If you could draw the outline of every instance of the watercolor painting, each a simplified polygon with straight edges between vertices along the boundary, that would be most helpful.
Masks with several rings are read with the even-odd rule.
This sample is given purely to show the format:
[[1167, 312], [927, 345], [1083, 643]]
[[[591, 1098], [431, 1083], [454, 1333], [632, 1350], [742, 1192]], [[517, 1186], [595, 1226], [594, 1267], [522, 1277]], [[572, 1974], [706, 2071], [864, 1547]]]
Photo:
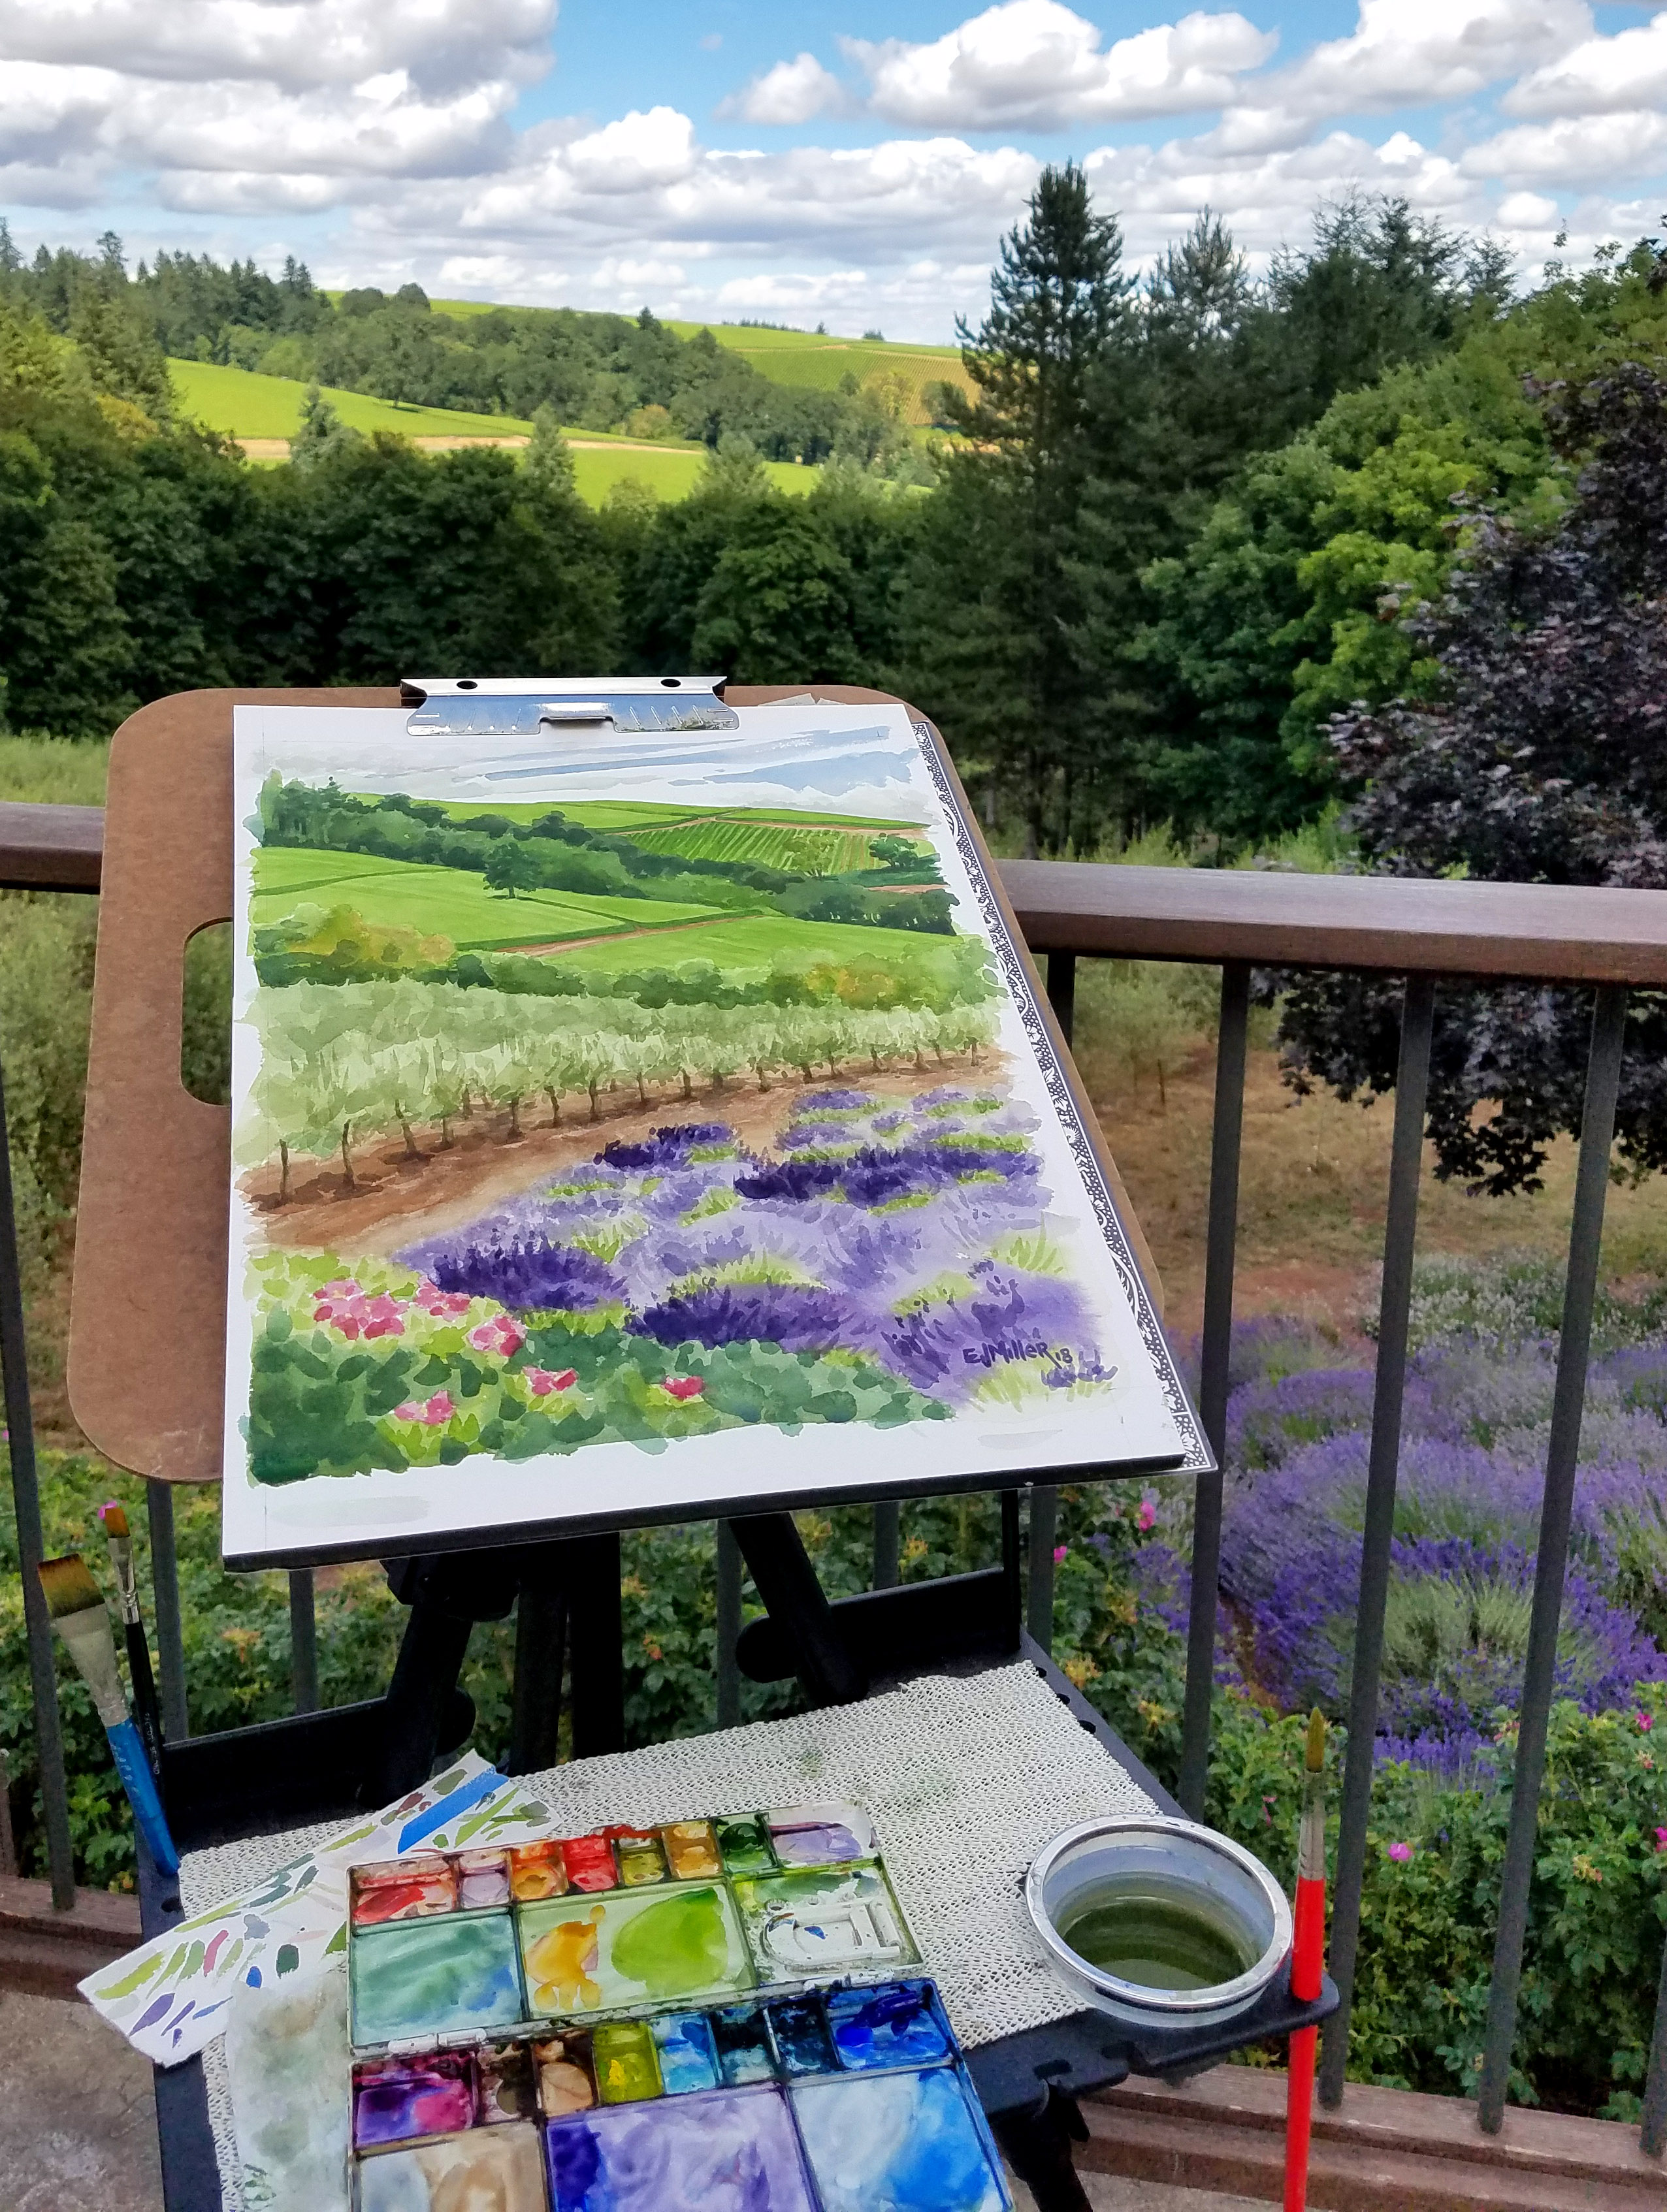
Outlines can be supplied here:
[[518, 1909], [527, 1996], [534, 2014], [581, 2014], [642, 2002], [669, 2002], [736, 1991], [750, 1987], [753, 1978], [734, 1903], [723, 1885], [669, 1884], [659, 1894], [632, 1893], [528, 1905]]
[[411, 1548], [465, 1528], [686, 1514], [718, 1505], [1083, 1465], [1201, 1466], [1206, 1455], [1086, 1127], [939, 755], [899, 708], [720, 708], [729, 727], [464, 729], [432, 702], [420, 736], [402, 711], [238, 708], [233, 1218], [225, 1509], [228, 1563], [346, 1557], [396, 1534]]
[[869, 2212], [882, 2205], [890, 2212], [1003, 2212], [1008, 2200], [995, 2166], [985, 2130], [956, 2069], [944, 2067], [925, 2071], [872, 2075], [795, 2085], [789, 2092], [824, 2212]]

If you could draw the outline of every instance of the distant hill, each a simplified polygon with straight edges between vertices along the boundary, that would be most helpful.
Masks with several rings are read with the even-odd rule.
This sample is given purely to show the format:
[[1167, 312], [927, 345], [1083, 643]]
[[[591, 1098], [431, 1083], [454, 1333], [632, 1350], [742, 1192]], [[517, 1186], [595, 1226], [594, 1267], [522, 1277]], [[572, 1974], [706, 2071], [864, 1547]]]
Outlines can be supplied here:
[[[931, 382], [949, 382], [969, 392], [971, 388], [958, 347], [938, 347], [883, 340], [849, 338], [760, 325], [668, 320], [666, 326], [685, 339], [707, 328], [724, 349], [739, 356], [774, 382], [807, 389], [834, 390], [847, 374], [866, 385], [875, 374], [897, 375], [907, 382], [914, 397], [909, 419], [918, 426], [932, 420], [932, 411], [922, 403], [922, 392]], [[435, 299], [432, 309], [462, 319], [495, 312], [493, 303]], [[516, 314], [561, 312], [517, 308]]]
[[[301, 381], [212, 363], [170, 359], [168, 371], [180, 414], [238, 440], [254, 461], [277, 465], [288, 459], [288, 442], [299, 426], [306, 386]], [[578, 489], [590, 505], [599, 506], [614, 483], [634, 477], [666, 501], [679, 501], [693, 489], [706, 462], [707, 448], [689, 441], [642, 442], [587, 428], [569, 432]], [[323, 387], [324, 394], [346, 424], [368, 434], [389, 431], [434, 449], [482, 442], [518, 448], [532, 433], [531, 422], [510, 416], [401, 404], [344, 389]], [[816, 481], [817, 469], [789, 463], [766, 463], [770, 477], [784, 491], [805, 491]]]

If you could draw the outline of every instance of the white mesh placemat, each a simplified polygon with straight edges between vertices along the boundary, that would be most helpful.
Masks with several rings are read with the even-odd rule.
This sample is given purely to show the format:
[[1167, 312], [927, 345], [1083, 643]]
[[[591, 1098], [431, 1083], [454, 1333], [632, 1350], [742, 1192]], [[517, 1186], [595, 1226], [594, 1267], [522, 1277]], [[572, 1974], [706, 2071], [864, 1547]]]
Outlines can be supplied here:
[[[823, 1799], [853, 1799], [872, 1812], [903, 1910], [963, 2043], [971, 2047], [1067, 2015], [1079, 2005], [1049, 1971], [1023, 1910], [1021, 1877], [1043, 1845], [1060, 1828], [1094, 1815], [1148, 1810], [1152, 1803], [1025, 1662], [965, 1677], [926, 1676], [858, 1704], [570, 1763], [523, 1781], [551, 1809], [552, 1832], [578, 1833], [606, 1823], [653, 1823], [690, 1815]], [[181, 1897], [188, 1912], [204, 1910], [335, 1832], [339, 1822], [189, 1854], [181, 1869]], [[228, 2212], [244, 2212], [223, 2046], [216, 2042], [203, 2054]]]

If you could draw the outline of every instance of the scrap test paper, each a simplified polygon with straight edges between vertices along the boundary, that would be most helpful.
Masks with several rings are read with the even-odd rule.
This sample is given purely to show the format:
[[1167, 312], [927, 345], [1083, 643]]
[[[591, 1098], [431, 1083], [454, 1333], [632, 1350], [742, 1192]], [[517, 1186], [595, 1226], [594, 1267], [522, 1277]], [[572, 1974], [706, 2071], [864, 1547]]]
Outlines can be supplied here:
[[1112, 1202], [1105, 1167], [1054, 1048], [936, 743], [899, 708], [792, 704], [731, 710], [707, 689], [675, 704], [646, 684], [606, 686], [607, 698], [432, 699], [420, 710], [236, 709], [236, 963], [224, 1553], [239, 1567], [429, 1548], [467, 1533], [669, 1518], [1092, 1466], [1198, 1468], [1208, 1457]]
[[350, 1953], [354, 2185], [357, 2212], [440, 2212], [453, 2203], [490, 2203], [506, 2212], [1007, 2212], [1008, 2200], [985, 2124], [933, 1984], [907, 1974], [918, 1957], [886, 1876], [872, 1824], [859, 1807], [796, 1808], [484, 1850], [420, 1854], [354, 1871]]

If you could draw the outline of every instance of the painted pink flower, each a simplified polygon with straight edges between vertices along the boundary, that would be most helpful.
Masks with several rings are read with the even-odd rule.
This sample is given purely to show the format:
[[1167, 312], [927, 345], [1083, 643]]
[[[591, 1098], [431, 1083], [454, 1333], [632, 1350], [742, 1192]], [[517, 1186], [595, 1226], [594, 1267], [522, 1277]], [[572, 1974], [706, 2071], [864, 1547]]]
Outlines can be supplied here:
[[472, 1300], [466, 1294], [445, 1292], [429, 1279], [423, 1278], [419, 1283], [413, 1302], [421, 1310], [435, 1318], [456, 1318], [467, 1311]]
[[1405, 1863], [1410, 1861], [1413, 1856], [1413, 1849], [1409, 1843], [1403, 1842], [1394, 1842], [1388, 1846], [1388, 1857], [1396, 1863]]
[[665, 1390], [676, 1400], [681, 1402], [697, 1397], [704, 1391], [704, 1380], [697, 1376], [666, 1377], [662, 1385]]
[[576, 1370], [570, 1369], [557, 1372], [530, 1365], [521, 1370], [523, 1379], [535, 1397], [541, 1397], [572, 1388], [576, 1381]]
[[1155, 1505], [1150, 1498], [1143, 1498], [1137, 1515], [1137, 1525], [1141, 1531], [1150, 1530], [1155, 1523], [1156, 1516]]
[[1068, 1547], [1062, 1544], [1055, 1547], [1053, 1553], [1053, 1559], [1056, 1565], [1062, 1564], [1068, 1557]]
[[400, 1335], [405, 1332], [402, 1305], [387, 1293], [368, 1296], [353, 1279], [343, 1279], [325, 1286], [314, 1294], [314, 1321], [327, 1324], [350, 1340]]
[[441, 1389], [423, 1402], [407, 1401], [394, 1407], [394, 1419], [433, 1425], [445, 1425], [455, 1413], [455, 1406], [448, 1392]]
[[1653, 1727], [1653, 1715], [1646, 1711], [1639, 1711], [1635, 1716], [1636, 1724], [1640, 1732], [1647, 1732]]
[[518, 1350], [526, 1340], [526, 1329], [508, 1313], [501, 1313], [481, 1323], [467, 1334], [465, 1342], [475, 1350], [507, 1358]]

